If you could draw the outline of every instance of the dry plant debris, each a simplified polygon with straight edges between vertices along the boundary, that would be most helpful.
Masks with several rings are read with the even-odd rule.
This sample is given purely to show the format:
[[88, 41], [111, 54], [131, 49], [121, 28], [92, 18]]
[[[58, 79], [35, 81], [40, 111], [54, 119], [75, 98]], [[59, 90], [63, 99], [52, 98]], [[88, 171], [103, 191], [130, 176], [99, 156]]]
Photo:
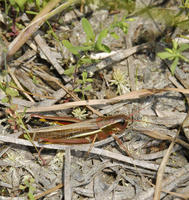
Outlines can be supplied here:
[[[188, 9], [188, 1], [169, 0], [165, 1], [129, 1], [87, 1], [69, 0], [63, 3], [58, 0], [43, 1], [43, 5], [38, 2], [32, 2], [13, 1], [0, 1], [0, 139], [1, 143], [0, 160], [0, 199], [31, 199], [113, 199], [118, 200], [127, 199], [144, 200], [155, 199], [189, 199], [189, 153], [188, 108], [189, 98], [188, 43], [188, 20], [189, 15], [184, 11]], [[71, 141], [69, 145], [52, 142], [57, 133], [64, 130], [73, 132], [68, 135], [65, 141]], [[38, 133], [46, 134], [48, 142], [36, 140]], [[83, 139], [91, 140], [89, 144], [82, 144]], [[75, 138], [80, 140], [79, 144], [72, 143]], [[32, 17], [34, 9], [36, 16]], [[185, 38], [184, 44], [180, 38]], [[66, 124], [71, 121], [76, 124]], [[66, 116], [62, 123], [62, 116]], [[111, 137], [104, 136], [111, 133]], [[77, 138], [79, 133], [84, 134]]]

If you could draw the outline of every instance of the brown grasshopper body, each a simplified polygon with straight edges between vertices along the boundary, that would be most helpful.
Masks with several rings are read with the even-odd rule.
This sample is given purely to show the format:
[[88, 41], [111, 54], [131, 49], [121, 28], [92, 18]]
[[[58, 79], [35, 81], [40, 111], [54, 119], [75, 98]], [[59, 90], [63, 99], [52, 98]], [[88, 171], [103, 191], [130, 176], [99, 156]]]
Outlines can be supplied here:
[[80, 144], [91, 143], [94, 139], [95, 136], [97, 141], [99, 141], [105, 139], [111, 135], [123, 132], [127, 126], [130, 120], [127, 116], [123, 115], [114, 115], [116, 116], [101, 117], [94, 119], [87, 120], [70, 124], [69, 125], [59, 126], [53, 126], [36, 129], [29, 130], [29, 133], [32, 138], [37, 141], [48, 142], [53, 143], [74, 144]]

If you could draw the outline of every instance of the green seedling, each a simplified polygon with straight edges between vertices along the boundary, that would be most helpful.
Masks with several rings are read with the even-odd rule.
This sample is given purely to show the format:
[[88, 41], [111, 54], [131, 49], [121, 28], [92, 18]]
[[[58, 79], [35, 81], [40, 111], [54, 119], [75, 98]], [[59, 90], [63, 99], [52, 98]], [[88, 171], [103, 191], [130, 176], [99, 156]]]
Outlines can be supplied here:
[[3, 98], [2, 97], [2, 101], [1, 99], [2, 103], [11, 103], [12, 98], [15, 97], [19, 96], [19, 92], [15, 89], [8, 86], [10, 85], [10, 86], [12, 85], [13, 87], [14, 83], [12, 82], [10, 82], [9, 85], [3, 82], [0, 82], [0, 90], [2, 90], [6, 96]]
[[[113, 31], [116, 27], [121, 29], [126, 35], [128, 31], [128, 25], [126, 21], [126, 17], [123, 17], [119, 22], [116, 18], [114, 21], [108, 28], [104, 28], [100, 33], [95, 35], [92, 26], [86, 18], [82, 18], [82, 21], [81, 19], [83, 29], [86, 35], [86, 42], [84, 43], [80, 46], [75, 46], [71, 44], [68, 40], [64, 40], [62, 41], [64, 46], [72, 53], [77, 56], [79, 56], [81, 52], [87, 53], [89, 52], [87, 51], [98, 52], [102, 51], [105, 52], [109, 52], [111, 51], [109, 47], [104, 44], [103, 43], [103, 39], [105, 38], [110, 34], [116, 39], [118, 39], [119, 38], [117, 34]], [[133, 19], [129, 19], [130, 22]]]
[[10, 6], [14, 7], [18, 13], [21, 9], [23, 11], [25, 6], [27, 2], [26, 0], [9, 0]]
[[110, 85], [115, 85], [117, 88], [117, 94], [121, 95], [126, 93], [130, 92], [129, 86], [127, 81], [126, 78], [126, 74], [119, 70], [119, 69], [115, 69], [117, 70], [114, 70], [113, 75], [113, 80], [110, 80], [111, 84], [110, 82]]
[[182, 0], [182, 4], [181, 8], [188, 9], [189, 7], [189, 0], [184, 0], [186, 1]]
[[85, 93], [92, 90], [92, 86], [93, 85], [89, 84], [93, 82], [93, 79], [89, 78], [87, 78], [88, 74], [87, 76], [87, 72], [84, 71], [82, 74], [82, 79], [77, 80], [79, 87], [74, 90], [76, 92], [81, 92], [83, 98], [84, 100], [85, 94]]
[[40, 155], [39, 152], [39, 151], [32, 139], [24, 122], [23, 119], [25, 117], [26, 107], [23, 113], [19, 113], [15, 110], [17, 110], [17, 106], [13, 104], [12, 106], [11, 104], [11, 107], [6, 109], [6, 113], [9, 115], [8, 120], [8, 121], [10, 125], [13, 130], [18, 130], [20, 128], [24, 130], [25, 134], [24, 133], [24, 138], [31, 142], [35, 149], [38, 153], [40, 158], [42, 161], [43, 163], [43, 160]]
[[35, 200], [34, 194], [33, 193], [35, 192], [36, 188], [37, 187], [33, 186], [35, 182], [35, 180], [31, 177], [26, 177], [24, 181], [23, 180], [23, 185], [19, 185], [21, 186], [19, 187], [21, 190], [25, 190], [28, 189], [28, 191], [27, 195], [29, 200]]
[[[71, 44], [68, 40], [63, 40], [62, 42], [65, 47], [74, 55], [77, 57], [77, 62], [75, 65], [71, 65], [64, 73], [69, 76], [73, 78], [73, 74], [77, 72], [78, 68], [83, 65], [85, 66], [99, 61], [95, 60], [94, 60], [89, 57], [90, 52], [110, 52], [111, 50], [108, 46], [103, 43], [103, 40], [110, 34], [113, 38], [117, 39], [120, 37], [115, 33], [114, 28], [119, 28], [126, 34], [128, 30], [128, 25], [126, 21], [126, 17], [125, 17], [120, 20], [118, 20], [115, 18], [113, 23], [108, 27], [103, 29], [99, 34], [95, 34], [93, 29], [91, 25], [87, 19], [86, 18], [82, 18], [81, 23], [82, 21], [82, 26], [86, 36], [86, 42], [84, 43], [80, 46], [75, 46]], [[87, 72], [83, 72], [82, 76], [82, 80], [75, 81], [78, 83], [76, 84], [81, 84], [81, 86], [78, 85], [77, 89], [74, 90], [77, 92], [81, 92], [83, 97], [85, 96], [86, 91], [90, 91], [92, 88], [91, 84], [85, 84], [88, 82], [92, 82], [92, 79], [87, 78]]]
[[86, 112], [86, 109], [76, 108], [72, 111], [72, 113], [76, 119], [77, 118], [83, 120], [85, 120], [88, 115]]
[[171, 72], [173, 76], [175, 71], [175, 70], [180, 60], [184, 60], [185, 62], [189, 62], [189, 59], [187, 58], [183, 55], [182, 56], [182, 52], [188, 49], [189, 49], [189, 44], [178, 44], [174, 39], [172, 42], [172, 47], [173, 45], [172, 49], [168, 48], [167, 49], [166, 47], [164, 52], [161, 52], [157, 54], [160, 58], [164, 60], [165, 59], [169, 59], [167, 60], [173, 61], [170, 68], [171, 68]]

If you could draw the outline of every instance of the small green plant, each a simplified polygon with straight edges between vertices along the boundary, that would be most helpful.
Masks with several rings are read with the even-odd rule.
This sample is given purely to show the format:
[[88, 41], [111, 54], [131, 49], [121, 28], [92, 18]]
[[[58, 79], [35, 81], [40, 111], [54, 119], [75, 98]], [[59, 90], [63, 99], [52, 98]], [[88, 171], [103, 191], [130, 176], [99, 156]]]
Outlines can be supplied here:
[[185, 9], [189, 8], [189, 0], [184, 0], [186, 1], [182, 0], [182, 4], [181, 8], [185, 8]]
[[11, 88], [11, 86], [15, 86], [13, 82], [11, 82], [8, 84], [4, 82], [0, 82], [0, 90], [2, 90], [6, 96], [4, 98], [3, 97], [1, 101], [4, 103], [11, 103], [12, 98], [15, 97], [19, 96], [19, 94], [17, 90], [13, 88]]
[[92, 27], [88, 20], [86, 18], [82, 18], [82, 21], [81, 19], [83, 29], [86, 35], [86, 42], [81, 45], [83, 46], [74, 46], [67, 40], [63, 40], [63, 43], [66, 48], [72, 53], [77, 56], [81, 53], [79, 52], [83, 52], [87, 53], [89, 51], [94, 51], [96, 52], [101, 51], [110, 52], [110, 48], [104, 44], [102, 42], [103, 39], [107, 37], [108, 31], [109, 31], [108, 28], [103, 29], [99, 34], [100, 35], [95, 35]]
[[[109, 47], [103, 43], [103, 39], [107, 37], [109, 33], [113, 38], [117, 39], [120, 37], [115, 33], [114, 28], [119, 28], [126, 34], [128, 30], [128, 24], [126, 21], [126, 17], [124, 17], [120, 20], [119, 20], [115, 18], [113, 23], [108, 27], [103, 29], [100, 33], [95, 35], [95, 34], [91, 25], [87, 19], [86, 18], [82, 18], [81, 23], [82, 21], [82, 26], [86, 36], [86, 42], [84, 43], [80, 46], [75, 46], [71, 44], [68, 40], [63, 40], [62, 42], [65, 47], [73, 54], [77, 57], [77, 62], [75, 65], [71, 65], [64, 73], [69, 76], [73, 78], [73, 74], [77, 71], [80, 66], [84, 65], [88, 65], [98, 61], [94, 60], [89, 57], [89, 53], [92, 52], [109, 52], [111, 51]], [[77, 84], [81, 84], [81, 86], [78, 85], [77, 89], [74, 90], [77, 92], [81, 92], [84, 99], [85, 92], [90, 91], [92, 88], [91, 84], [87, 84], [87, 82], [92, 82], [92, 79], [87, 78], [87, 72], [83, 72], [81, 80], [76, 81]], [[130, 21], [133, 19], [129, 19]]]
[[109, 85], [116, 85], [117, 89], [117, 93], [121, 95], [126, 93], [130, 92], [129, 86], [127, 81], [126, 78], [126, 74], [119, 70], [120, 69], [115, 69], [117, 70], [114, 70], [113, 75], [113, 80], [110, 80], [111, 84]]
[[19, 130], [20, 128], [25, 129], [26, 129], [26, 128], [24, 124], [23, 119], [25, 115], [25, 112], [21, 113], [16, 112], [17, 108], [17, 106], [15, 105], [11, 105], [11, 107], [6, 109], [6, 113], [9, 115], [8, 118], [8, 122], [11, 127], [12, 130]]
[[8, 116], [8, 122], [11, 127], [12, 130], [18, 130], [21, 128], [27, 133], [23, 136], [32, 143], [37, 152], [39, 152], [30, 135], [28, 132], [28, 130], [25, 125], [23, 119], [24, 118], [26, 109], [25, 109], [23, 113], [19, 113], [15, 110], [17, 110], [17, 106], [14, 104], [12, 102], [13, 97], [19, 96], [19, 94], [17, 90], [13, 88], [10, 86], [15, 87], [14, 83], [12, 82], [8, 83], [10, 84], [3, 83], [5, 82], [0, 82], [0, 90], [2, 90], [5, 94], [6, 95], [1, 101], [4, 103], [9, 103], [10, 105], [10, 107], [6, 109], [6, 112]]
[[32, 177], [25, 177], [24, 181], [23, 179], [23, 185], [20, 185], [19, 189], [20, 188], [21, 190], [25, 190], [28, 189], [28, 191], [27, 195], [29, 199], [30, 200], [35, 200], [34, 194], [32, 193], [34, 193], [36, 189], [33, 185], [34, 185], [35, 181]]
[[96, 52], [101, 51], [110, 52], [110, 51], [109, 47], [102, 43], [102, 40], [106, 37], [108, 33], [108, 29], [105, 29], [100, 32], [98, 36], [95, 35], [92, 27], [88, 20], [86, 18], [82, 18], [82, 21], [81, 19], [83, 29], [86, 35], [86, 42], [84, 43], [80, 46], [75, 46], [71, 44], [68, 40], [63, 40], [62, 42], [65, 47], [73, 54], [78, 58], [78, 60], [76, 64], [69, 67], [69, 69], [65, 70], [65, 75], [72, 76], [73, 76], [74, 72], [76, 72], [78, 68], [82, 65], [93, 64], [91, 63], [97, 62], [89, 57], [89, 52]]
[[79, 87], [74, 90], [76, 92], [81, 92], [83, 98], [84, 100], [85, 93], [92, 90], [92, 86], [93, 85], [89, 84], [93, 82], [93, 79], [89, 78], [87, 78], [87, 73], [85, 70], [82, 74], [82, 79], [77, 80]]
[[25, 112], [21, 113], [16, 113], [17, 107], [18, 106], [12, 103], [12, 99], [19, 96], [19, 92], [15, 89], [16, 87], [14, 83], [15, 82], [4, 83], [6, 82], [2, 81], [0, 83], [0, 91], [1, 89], [5, 96], [1, 100], [2, 103], [9, 103], [10, 105], [10, 107], [6, 108], [6, 112], [8, 115], [8, 121], [12, 129], [15, 130], [20, 129], [18, 128], [26, 129], [22, 119], [25, 115]]
[[[72, 53], [77, 56], [80, 56], [80, 52], [84, 52], [84, 55], [88, 55], [88, 51], [98, 52], [101, 51], [105, 52], [109, 52], [111, 51], [109, 47], [107, 45], [103, 44], [103, 39], [105, 38], [110, 34], [116, 39], [120, 38], [119, 37], [114, 31], [115, 28], [117, 27], [121, 29], [126, 35], [128, 30], [128, 25], [126, 21], [126, 16], [119, 21], [116, 18], [114, 21], [108, 28], [105, 28], [98, 34], [96, 36], [91, 25], [87, 19], [86, 18], [82, 18], [82, 21], [81, 19], [83, 29], [86, 35], [86, 42], [81, 45], [83, 46], [75, 46], [71, 44], [68, 40], [64, 40], [62, 41], [64, 46]], [[130, 22], [133, 19], [129, 19]]]
[[85, 118], [89, 115], [87, 114], [85, 109], [82, 110], [81, 108], [77, 108], [73, 110], [72, 113], [74, 116], [74, 117], [82, 120], [87, 119]]
[[173, 76], [175, 71], [175, 70], [179, 62], [179, 60], [184, 60], [185, 62], [189, 62], [189, 59], [187, 58], [183, 55], [182, 56], [182, 52], [188, 49], [189, 49], [189, 44], [178, 44], [174, 39], [172, 42], [173, 47], [171, 48], [173, 49], [167, 48], [166, 47], [164, 52], [161, 52], [157, 54], [161, 59], [167, 59], [171, 61], [173, 61], [171, 65], [171, 72]]

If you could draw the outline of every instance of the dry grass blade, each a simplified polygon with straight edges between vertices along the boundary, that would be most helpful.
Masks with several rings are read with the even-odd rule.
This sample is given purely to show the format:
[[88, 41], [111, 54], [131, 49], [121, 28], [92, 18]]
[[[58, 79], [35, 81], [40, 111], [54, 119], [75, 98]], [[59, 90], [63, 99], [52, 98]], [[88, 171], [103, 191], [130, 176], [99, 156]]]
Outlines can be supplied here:
[[20, 89], [16, 88], [14, 89], [18, 89], [18, 90], [23, 92], [23, 93], [26, 97], [27, 98], [32, 102], [36, 102], [32, 99], [33, 98], [29, 96], [28, 92], [26, 92], [20, 83], [17, 79], [16, 77], [9, 67], [10, 66], [7, 66], [9, 73], [16, 84], [19, 88]]
[[[51, 111], [62, 110], [79, 106], [83, 106], [100, 105], [104, 105], [114, 103], [125, 100], [132, 99], [136, 99], [164, 92], [169, 91], [173, 91], [180, 92], [185, 94], [189, 94], [189, 89], [170, 88], [164, 88], [162, 89], [144, 89], [136, 91], [131, 92], [114, 98], [108, 99], [91, 100], [83, 101], [72, 102], [56, 105], [44, 107], [34, 107], [26, 110], [26, 112], [42, 112]], [[24, 112], [24, 109], [20, 109], [22, 110], [18, 110], [18, 112]], [[66, 88], [66, 93], [67, 91], [70, 95], [70, 93]]]
[[63, 184], [61, 183], [56, 186], [42, 193], [35, 196], [34, 195], [35, 200], [39, 199], [44, 196], [53, 192], [63, 187]]
[[180, 130], [178, 130], [177, 135], [175, 137], [172, 141], [164, 157], [163, 158], [159, 168], [158, 171], [156, 183], [155, 189], [154, 196], [153, 200], [159, 200], [160, 198], [162, 188], [162, 184], [164, 172], [166, 165], [166, 164], [168, 161], [170, 155], [172, 151], [173, 147], [175, 143], [175, 141], [179, 134]]

